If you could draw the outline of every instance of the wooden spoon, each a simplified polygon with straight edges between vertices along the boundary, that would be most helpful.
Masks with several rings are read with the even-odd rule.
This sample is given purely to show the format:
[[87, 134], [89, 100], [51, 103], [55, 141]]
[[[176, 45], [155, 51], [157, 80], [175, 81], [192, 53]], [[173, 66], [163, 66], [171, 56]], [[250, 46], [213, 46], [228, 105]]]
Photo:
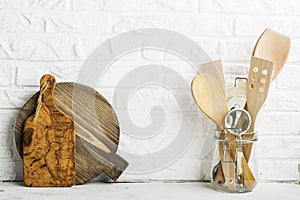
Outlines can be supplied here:
[[195, 78], [193, 80], [191, 85], [192, 91], [193, 96], [195, 101], [202, 112], [213, 121], [214, 121], [217, 126], [218, 130], [223, 130], [223, 121], [227, 113], [227, 107], [226, 98], [224, 92], [224, 91], [214, 76], [208, 73], [200, 73], [202, 74], [197, 74]]
[[[196, 103], [202, 112], [216, 124], [218, 130], [223, 130], [223, 120], [227, 112], [227, 107], [224, 91], [218, 82], [211, 74], [207, 73], [203, 73], [199, 74], [193, 79], [191, 87], [193, 96]], [[225, 181], [223, 173], [221, 164], [216, 171], [215, 180], [216, 184], [224, 185]], [[223, 155], [223, 147], [219, 144], [219, 149], [220, 157], [224, 156]], [[213, 102], [215, 98], [222, 103]], [[216, 105], [216, 107], [213, 106]], [[214, 94], [214, 99], [213, 97]]]
[[[200, 65], [200, 70], [205, 73], [208, 73], [214, 76], [223, 90], [223, 91], [225, 95], [226, 89], [224, 74], [221, 60], [216, 60], [214, 61], [213, 61], [206, 63]], [[223, 174], [222, 166], [220, 161], [214, 168], [215, 168], [213, 176], [214, 177], [213, 179], [217, 185], [223, 185], [225, 182], [225, 178]], [[221, 144], [218, 145], [220, 155], [224, 156], [223, 155], [223, 145]], [[218, 127], [218, 130], [221, 130], [220, 127]]]
[[259, 58], [260, 58], [274, 62], [274, 69], [272, 77], [272, 81], [276, 78], [284, 66], [288, 56], [290, 48], [291, 43], [290, 38], [271, 29], [266, 29], [261, 35], [258, 40], [256, 44], [252, 53], [252, 56]]

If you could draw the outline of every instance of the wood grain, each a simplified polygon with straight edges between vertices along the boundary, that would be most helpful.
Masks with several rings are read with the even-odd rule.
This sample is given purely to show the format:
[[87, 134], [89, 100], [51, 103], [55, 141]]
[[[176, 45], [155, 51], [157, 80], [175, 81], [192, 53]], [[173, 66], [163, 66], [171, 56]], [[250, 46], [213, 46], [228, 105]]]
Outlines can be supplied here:
[[271, 29], [266, 29], [261, 35], [257, 41], [252, 53], [252, 56], [260, 58], [271, 61], [274, 63], [274, 71], [272, 77], [272, 81], [276, 78], [283, 68], [285, 64], [290, 50], [291, 42], [290, 38]]
[[[57, 84], [54, 94], [54, 99], [57, 107], [70, 116], [72, 116], [75, 122], [76, 136], [76, 184], [81, 184], [89, 181], [101, 174], [103, 172], [109, 176], [112, 180], [117, 180], [128, 165], [127, 161], [115, 154], [118, 148], [119, 136], [119, 125], [113, 109], [107, 100], [92, 88], [76, 83], [57, 83]], [[21, 156], [22, 154], [22, 147], [23, 129], [25, 121], [29, 116], [33, 114], [35, 110], [38, 93], [37, 93], [31, 97], [21, 110], [18, 116], [15, 128], [15, 136], [16, 146]]]
[[[252, 119], [252, 123], [248, 132], [249, 134], [245, 134], [242, 139], [252, 139], [254, 134], [251, 134], [255, 131], [255, 127], [256, 117], [267, 97], [270, 84], [272, 80], [273, 67], [273, 63], [274, 62], [258, 58], [252, 56], [251, 60], [250, 67], [246, 89], [247, 106], [247, 110], [250, 114]], [[250, 157], [252, 145], [251, 143], [244, 146], [244, 152], [246, 160], [248, 161]]]
[[[196, 75], [192, 82], [191, 86], [192, 92], [194, 99], [198, 106], [205, 115], [215, 122], [217, 129], [222, 131], [221, 138], [220, 139], [224, 137], [224, 119], [228, 111], [226, 97], [225, 92], [221, 86], [218, 81], [214, 76], [209, 73], [201, 73]], [[228, 142], [231, 160], [235, 157], [235, 150], [237, 145], [235, 141], [236, 136], [226, 133], [227, 136], [235, 142]], [[254, 183], [255, 179], [246, 161], [244, 166], [245, 172], [245, 179], [248, 181], [244, 184]], [[228, 179], [228, 176], [233, 176], [232, 169], [228, 169], [229, 165], [223, 164], [224, 163], [221, 159], [223, 174], [223, 176]], [[219, 152], [222, 159], [223, 156], [223, 144], [219, 142]], [[222, 180], [222, 175], [220, 170], [218, 167], [216, 176], [218, 180]], [[230, 187], [231, 188], [236, 187], [234, 182]], [[235, 177], [230, 177], [231, 181], [235, 179]], [[244, 174], [241, 174], [242, 178], [244, 179]], [[227, 154], [227, 160], [230, 160]], [[251, 187], [251, 184], [246, 186]]]
[[72, 118], [68, 116], [58, 109], [54, 102], [54, 90], [56, 83], [54, 77], [48, 74], [42, 77], [41, 82], [41, 98], [39, 103], [41, 106], [36, 110], [35, 114], [30, 116], [25, 122], [23, 140], [23, 161], [24, 183], [26, 186], [45, 187], [72, 186], [75, 182], [75, 133], [74, 122]]
[[225, 92], [215, 77], [209, 73], [201, 73], [196, 75], [192, 81], [191, 87], [192, 91], [193, 97], [198, 106], [203, 113], [213, 121], [214, 121], [218, 128], [218, 130], [223, 130], [224, 127], [223, 122], [225, 117], [227, 113], [227, 103], [226, 99]]
[[227, 90], [226, 87], [226, 85], [224, 75], [222, 64], [222, 61], [220, 60], [217, 60], [213, 61], [206, 63], [200, 65], [200, 68], [204, 73], [208, 73], [212, 75], [216, 78], [223, 90], [226, 95]]

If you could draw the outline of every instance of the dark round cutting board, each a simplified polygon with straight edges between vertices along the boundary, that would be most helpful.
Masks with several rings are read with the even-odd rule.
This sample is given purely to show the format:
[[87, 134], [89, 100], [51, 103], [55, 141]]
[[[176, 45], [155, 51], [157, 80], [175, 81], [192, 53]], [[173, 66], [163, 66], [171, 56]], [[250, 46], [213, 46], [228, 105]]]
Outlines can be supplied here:
[[[76, 132], [76, 184], [81, 184], [89, 181], [101, 174], [103, 172], [113, 180], [117, 180], [128, 165], [127, 161], [114, 153], [117, 151], [119, 140], [119, 126], [115, 112], [107, 100], [92, 88], [76, 83], [57, 83], [54, 94], [54, 99], [58, 108], [74, 119]], [[39, 93], [38, 92], [30, 98], [21, 109], [18, 116], [15, 128], [15, 140], [18, 151], [22, 158], [23, 131], [25, 122], [28, 117], [34, 114]]]

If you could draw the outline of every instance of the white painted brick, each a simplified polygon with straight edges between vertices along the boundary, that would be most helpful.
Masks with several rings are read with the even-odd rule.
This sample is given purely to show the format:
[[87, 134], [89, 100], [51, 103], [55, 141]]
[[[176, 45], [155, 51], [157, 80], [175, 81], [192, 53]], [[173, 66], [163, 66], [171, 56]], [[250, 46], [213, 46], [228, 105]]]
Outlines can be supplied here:
[[198, 8], [198, 0], [164, 0], [160, 1], [152, 0], [125, 0], [121, 3], [117, 0], [89, 0], [91, 1], [73, 0], [73, 6], [74, 10], [95, 10], [119, 12], [196, 12]]
[[242, 39], [238, 40], [234, 39], [236, 40], [220, 40], [220, 44], [217, 50], [217, 54], [219, 55], [219, 59], [221, 59], [224, 61], [248, 61], [250, 60], [254, 45], [255, 45], [255, 41], [253, 40], [244, 40]]
[[182, 40], [182, 36], [175, 38], [169, 39], [171, 38], [165, 38], [157, 37], [157, 41], [163, 43], [159, 47], [159, 49], [150, 49], [146, 42], [150, 42], [145, 40], [142, 47], [142, 55], [145, 59], [153, 61], [176, 61], [171, 64], [175, 64], [179, 61], [187, 63], [184, 64], [191, 64], [189, 62], [196, 63], [196, 64], [200, 63], [207, 62], [209, 54], [215, 54], [219, 43], [215, 40], [209, 40], [201, 38], [194, 37], [190, 37], [186, 35], [183, 35], [192, 43], [186, 43], [186, 41]]
[[[161, 180], [162, 176], [164, 180], [199, 180], [201, 177], [201, 163], [199, 160], [191, 159], [180, 159], [169, 166], [165, 166], [160, 170], [152, 172], [146, 173], [134, 174], [136, 173], [129, 173], [123, 172], [125, 173], [121, 175], [120, 181], [126, 181], [130, 180], [137, 181]], [[151, 163], [142, 163], [141, 161], [140, 165], [151, 165]], [[187, 166], [189, 170], [185, 170]], [[192, 176], [190, 175], [193, 174]]]
[[65, 13], [58, 13], [45, 16], [44, 15], [45, 21], [45, 30], [46, 32], [55, 33], [88, 33], [103, 34], [107, 34], [112, 32], [111, 30], [110, 19], [109, 15], [100, 13], [88, 13], [80, 14], [73, 12], [71, 12], [67, 14]]
[[[223, 63], [223, 64], [227, 62], [227, 63], [238, 62], [249, 62], [251, 57], [252, 52], [256, 41], [253, 39], [238, 39], [234, 38], [230, 39], [226, 39], [220, 38], [221, 39], [201, 38], [192, 38], [197, 43], [201, 46], [206, 53], [210, 56], [212, 60], [216, 60], [221, 59]], [[236, 71], [232, 73], [242, 73], [240, 72], [236, 72]]]
[[[200, 15], [194, 15], [186, 17], [185, 16], [181, 17], [177, 16], [174, 17], [170, 15], [150, 15], [132, 16], [120, 15], [113, 17], [113, 24], [115, 33], [119, 33], [135, 29], [142, 28], [163, 28], [168, 29], [193, 36], [200, 36], [198, 35], [207, 36], [228, 36], [232, 34], [232, 28], [233, 22], [231, 17], [224, 17], [214, 16], [206, 15], [208, 16]], [[201, 26], [198, 25], [201, 24]]]
[[[150, 89], [145, 88], [135, 91], [134, 88], [130, 88], [119, 90], [121, 92], [115, 93], [116, 107], [121, 110], [126, 109], [127, 107], [131, 110], [146, 110], [156, 105], [162, 106], [165, 109], [172, 112], [177, 111], [177, 112], [184, 111], [195, 111], [199, 110], [196, 107], [191, 94], [185, 90], [175, 89], [177, 88], [171, 88], [167, 89], [160, 86], [154, 87], [154, 86]], [[131, 95], [127, 100], [124, 95], [129, 93]]]
[[230, 14], [235, 13], [249, 14], [256, 15], [254, 14], [275, 15], [299, 15], [298, 9], [300, 9], [300, 5], [298, 1], [290, 0], [278, 0], [275, 2], [271, 0], [250, 0], [252, 1], [244, 0], [229, 0], [225, 1], [219, 0], [200, 0], [200, 12], [222, 12]]
[[35, 15], [31, 13], [27, 13], [7, 12], [8, 13], [4, 12], [0, 13], [0, 31], [3, 32], [44, 32], [44, 20]]
[[[174, 141], [178, 134], [179, 130], [174, 130], [174, 132], [164, 133], [164, 131], [159, 132], [156, 136], [155, 132], [149, 132], [149, 135], [155, 135], [153, 137], [146, 139], [141, 137], [141, 135], [135, 134], [135, 136], [140, 137], [139, 139], [128, 136], [127, 133], [123, 133], [127, 136], [121, 135], [127, 143], [122, 143], [119, 148], [120, 155], [124, 156], [126, 158], [130, 161], [132, 159], [139, 159], [138, 155], [145, 155], [146, 158], [148, 155], [170, 147], [169, 145]], [[155, 159], [167, 159], [174, 156], [175, 157], [171, 159], [177, 160], [181, 157], [187, 158], [202, 159], [206, 158], [206, 154], [210, 153], [214, 146], [212, 146], [206, 151], [202, 153], [202, 145], [201, 145], [204, 141], [203, 137], [198, 137], [196, 131], [192, 134], [185, 134], [185, 138], [180, 140], [184, 144], [188, 144], [183, 146], [178, 145], [177, 149], [178, 148], [182, 149], [182, 152], [174, 154], [169, 153], [168, 155], [163, 155], [161, 152], [161, 155], [155, 157]], [[129, 154], [126, 154], [120, 151], [124, 151]], [[137, 163], [137, 160], [133, 161]], [[167, 132], [169, 130], [166, 128]]]
[[8, 180], [6, 181], [13, 180], [22, 180], [23, 174], [23, 165], [21, 160], [17, 160], [19, 161], [1, 161], [0, 170], [0, 180], [4, 180], [2, 181]]
[[293, 181], [297, 180], [298, 170], [297, 171], [297, 166], [299, 163], [296, 158], [295, 160], [291, 159], [260, 159], [258, 165], [259, 163], [259, 168], [260, 174], [259, 179], [263, 181], [280, 181], [293, 180]]
[[292, 90], [294, 89], [299, 91], [294, 91], [297, 92], [300, 94], [300, 87], [299, 78], [300, 70], [299, 66], [286, 66], [281, 72], [279, 76], [277, 78], [278, 85], [277, 87], [281, 89]]
[[[120, 181], [127, 181], [134, 180], [138, 181], [161, 180], [162, 178], [165, 180], [209, 180], [209, 177], [212, 159], [212, 155], [214, 152], [214, 140], [212, 146], [209, 146], [209, 148], [201, 153], [202, 150], [203, 136], [199, 137], [197, 135], [192, 144], [182, 156], [174, 159], [174, 161], [168, 165], [164, 166], [160, 169], [152, 172], [146, 172], [138, 175], [131, 172], [133, 171], [127, 172], [125, 171], [121, 177]], [[125, 158], [131, 161], [132, 164], [145, 165], [153, 164], [151, 163], [146, 163], [141, 159], [130, 156]], [[155, 162], [164, 161], [165, 157], [158, 157]], [[179, 170], [181, 173], [177, 173]], [[190, 171], [193, 175], [191, 176]]]
[[47, 37], [36, 35], [31, 35], [23, 36], [19, 35], [16, 37], [2, 37], [0, 40], [0, 58], [5, 59], [11, 59], [32, 60], [36, 61], [67, 60], [80, 60], [86, 57], [85, 56], [81, 49], [82, 45], [80, 38], [76, 37]]
[[299, 58], [300, 50], [300, 40], [296, 38], [291, 38], [291, 47], [288, 58], [287, 59], [287, 63], [299, 63], [300, 61], [300, 56]]
[[56, 35], [47, 34], [47, 36], [36, 34], [30, 34], [26, 35], [22, 34], [16, 34], [18, 35], [13, 37], [11, 34], [5, 35], [0, 39], [0, 58], [5, 59], [31, 60], [34, 61], [81, 61], [86, 59], [88, 55], [94, 51], [93, 50], [109, 38], [105, 35], [88, 33], [87, 34], [73, 35]]
[[[144, 59], [141, 58], [140, 54], [133, 54], [138, 56], [136, 58], [134, 61], [129, 62], [122, 59], [116, 61], [107, 66], [105, 71], [102, 75], [99, 80], [98, 85], [104, 87], [108, 86], [109, 87], [113, 86], [124, 87], [137, 87], [136, 83], [137, 84], [140, 83], [144, 83], [144, 77], [140, 76], [138, 77], [134, 70], [136, 70], [140, 67], [146, 65], [157, 64], [154, 62], [148, 61]], [[153, 79], [158, 80], [163, 83], [163, 76], [162, 78], [163, 73], [162, 69], [156, 70], [152, 70], [149, 66], [149, 71], [146, 72], [149, 74], [154, 74], [160, 77], [153, 77]], [[125, 78], [126, 78], [132, 81], [123, 82], [125, 83], [123, 84], [119, 83], [119, 81]], [[95, 66], [100, 66], [101, 64], [101, 68], [104, 64], [100, 62], [99, 63], [98, 65], [96, 62]]]
[[[232, 63], [224, 62], [222, 63], [223, 67], [223, 70], [226, 75], [240, 76], [247, 77], [249, 69], [249, 65], [251, 65], [247, 62], [243, 63]], [[235, 78], [232, 77], [231, 81], [229, 82], [234, 83]]]
[[0, 135], [0, 147], [11, 147], [13, 143], [12, 144], [13, 140], [12, 142], [12, 136], [10, 135], [4, 135], [2, 132]]
[[14, 66], [12, 64], [6, 63], [0, 63], [0, 85], [5, 86], [11, 85], [13, 82], [13, 74], [12, 74], [14, 70]]
[[113, 93], [115, 88], [111, 87], [96, 87], [95, 90], [99, 93], [109, 102], [112, 107], [113, 105], [113, 109], [115, 109], [115, 108], [112, 102], [113, 102]]
[[218, 50], [220, 46], [220, 41], [212, 38], [205, 38], [193, 37], [192, 39], [207, 53], [212, 60], [216, 60], [221, 58], [223, 56], [221, 55], [220, 55]]
[[15, 121], [18, 111], [19, 110], [11, 109], [0, 109], [0, 122], [1, 120], [0, 127], [0, 137], [2, 141], [1, 142], [1, 147], [6, 147], [10, 146], [11, 139], [12, 133], [14, 128]]
[[[181, 59], [177, 56], [168, 52], [167, 50], [158, 50], [142, 49], [141, 52], [144, 59], [154, 61], [164, 61], [169, 60], [176, 61]], [[164, 48], [167, 49], [167, 47]]]
[[241, 36], [243, 37], [250, 36], [258, 38], [258, 37], [265, 29], [270, 28], [289, 36], [295, 36], [295, 37], [299, 36], [300, 32], [300, 25], [299, 27], [300, 22], [299, 18], [293, 17], [280, 17], [268, 16], [264, 17], [260, 16], [259, 17], [247, 16], [237, 16], [235, 19], [235, 29], [234, 31], [236, 36]]
[[10, 148], [0, 147], [0, 159], [3, 160], [11, 158], [13, 156], [12, 149]]
[[45, 1], [41, 0], [1, 0], [0, 3], [0, 8], [3, 9], [17, 9], [21, 8], [22, 9], [47, 9], [45, 10], [51, 9], [64, 10], [67, 8], [67, 4], [68, 0], [49, 0]]
[[76, 11], [102, 11], [106, 3], [110, 2], [109, 1], [103, 0], [73, 0], [72, 5], [72, 9]]
[[0, 88], [0, 108], [21, 108], [24, 104], [31, 96], [37, 92], [37, 90], [35, 89], [30, 89], [32, 90], [26, 89], [19, 89], [13, 88], [15, 89], [9, 88], [5, 88], [7, 89]]
[[294, 111], [298, 112], [300, 109], [300, 103], [299, 101], [300, 95], [299, 91], [295, 90], [296, 91], [287, 92], [279, 90], [275, 90], [271, 89], [269, 93], [266, 101], [264, 105], [264, 109], [270, 111]]
[[260, 112], [259, 114], [259, 118], [256, 122], [256, 126], [259, 133], [259, 135], [291, 135], [291, 134], [295, 135], [299, 135], [300, 133], [300, 128], [299, 123], [297, 123], [300, 119], [300, 113], [298, 112]]
[[115, 11], [136, 12], [176, 12], [180, 11], [189, 12], [193, 12], [197, 11], [198, 7], [198, 1], [196, 0], [163, 0], [159, 1], [155, 0], [127, 0], [125, 1], [121, 4], [116, 0], [108, 1], [106, 1], [105, 6], [104, 4], [103, 10], [108, 11]]
[[283, 134], [280, 136], [261, 136], [259, 137], [259, 141], [257, 146], [259, 154], [257, 154], [258, 158], [264, 158], [283, 159], [287, 159], [285, 158], [294, 159], [292, 158], [297, 159], [300, 157], [300, 150], [299, 145], [300, 139], [300, 135], [292, 136], [288, 136]]
[[82, 62], [74, 63], [58, 63], [52, 62], [54, 63], [40, 62], [27, 62], [25, 63], [20, 63], [18, 64], [16, 80], [16, 84], [22, 86], [20, 85], [31, 86], [39, 86], [40, 82], [40, 78], [45, 74], [49, 73], [54, 75], [57, 80], [57, 82], [71, 82], [76, 80], [79, 71], [80, 71]]

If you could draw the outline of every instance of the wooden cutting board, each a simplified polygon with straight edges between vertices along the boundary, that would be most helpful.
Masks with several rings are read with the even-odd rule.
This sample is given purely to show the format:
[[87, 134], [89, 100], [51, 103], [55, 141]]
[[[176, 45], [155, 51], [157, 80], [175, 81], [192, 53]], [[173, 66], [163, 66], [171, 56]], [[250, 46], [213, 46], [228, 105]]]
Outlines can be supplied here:
[[54, 102], [54, 91], [56, 84], [54, 76], [47, 74], [42, 77], [40, 84], [40, 92], [37, 103], [37, 107], [35, 113], [26, 120], [23, 133], [23, 176], [25, 186], [44, 187], [53, 187], [72, 186], [75, 182], [75, 135], [74, 120], [59, 109], [57, 107]]
[[[76, 137], [76, 177], [75, 184], [81, 184], [87, 182], [98, 176], [103, 172], [113, 180], [117, 180], [128, 165], [128, 162], [119, 156], [115, 154], [117, 150], [119, 141], [119, 126], [115, 112], [107, 100], [92, 88], [76, 83], [68, 83], [57, 83], [54, 94], [54, 100], [57, 107], [65, 113], [73, 118], [75, 123]], [[20, 111], [16, 122], [15, 131], [15, 140], [18, 151], [21, 156], [23, 155], [22, 148], [23, 132], [25, 121], [28, 117], [34, 114], [39, 93], [39, 91], [27, 101]], [[72, 98], [73, 94], [77, 97]]]

